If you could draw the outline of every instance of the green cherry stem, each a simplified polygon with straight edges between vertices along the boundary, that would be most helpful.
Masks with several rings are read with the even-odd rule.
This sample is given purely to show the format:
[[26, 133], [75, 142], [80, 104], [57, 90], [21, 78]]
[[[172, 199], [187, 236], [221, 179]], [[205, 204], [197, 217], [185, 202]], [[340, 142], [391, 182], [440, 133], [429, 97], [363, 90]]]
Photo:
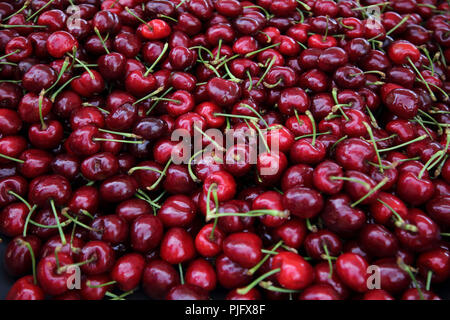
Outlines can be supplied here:
[[50, 199], [50, 203], [52, 211], [54, 215], [56, 223], [61, 240], [61, 244], [64, 246], [67, 243], [66, 240], [61, 224], [56, 210], [54, 200], [52, 199]]
[[252, 289], [256, 286], [262, 281], [267, 278], [281, 271], [281, 268], [276, 268], [262, 275], [256, 279], [247, 286], [243, 288], [237, 289], [237, 293], [241, 295], [245, 295], [246, 294]]

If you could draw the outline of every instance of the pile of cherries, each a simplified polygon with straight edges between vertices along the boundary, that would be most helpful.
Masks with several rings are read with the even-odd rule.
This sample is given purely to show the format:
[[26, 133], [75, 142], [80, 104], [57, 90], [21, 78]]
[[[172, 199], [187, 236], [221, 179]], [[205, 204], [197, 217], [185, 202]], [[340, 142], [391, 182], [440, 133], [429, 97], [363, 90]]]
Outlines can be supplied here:
[[[296, 299], [440, 299], [434, 290], [450, 283], [450, 174], [450, 10], [448, 1], [426, 0], [152, 0], [2, 0], [0, 8], [0, 232], [8, 242], [4, 259], [7, 272], [17, 278], [6, 299], [124, 299], [140, 288], [152, 299]], [[202, 148], [185, 163], [176, 164], [172, 157], [187, 152], [170, 138], [175, 129], [200, 137]], [[227, 148], [208, 134], [209, 128], [247, 138]], [[255, 138], [262, 140], [265, 148], [254, 163], [249, 160]]]

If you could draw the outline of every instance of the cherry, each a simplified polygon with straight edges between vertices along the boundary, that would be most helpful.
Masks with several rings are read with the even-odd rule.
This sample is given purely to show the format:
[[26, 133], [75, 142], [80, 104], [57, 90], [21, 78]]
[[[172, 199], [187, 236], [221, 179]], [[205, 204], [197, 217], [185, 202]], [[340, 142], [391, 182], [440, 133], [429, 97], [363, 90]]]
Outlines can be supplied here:
[[257, 235], [250, 233], [233, 233], [224, 239], [223, 246], [223, 250], [225, 255], [233, 261], [237, 263], [246, 268], [250, 268], [256, 265], [260, 260], [262, 256], [261, 250], [262, 244], [261, 239]]
[[26, 218], [28, 215], [30, 210], [25, 203], [18, 202], [12, 203], [4, 207], [0, 213], [0, 231], [7, 236], [12, 237], [18, 236], [22, 234], [24, 227]]
[[400, 228], [396, 228], [395, 233], [401, 244], [407, 248], [416, 251], [425, 251], [430, 249], [436, 246], [438, 241], [440, 237], [439, 232], [439, 228], [434, 221], [417, 209], [414, 209], [414, 211], [409, 213], [407, 217], [406, 222], [413, 225], [417, 227], [415, 232], [410, 231]]
[[336, 261], [336, 271], [343, 283], [348, 286], [352, 289], [358, 292], [364, 292], [368, 290], [366, 281], [367, 277], [367, 273], [368, 264], [365, 259], [357, 254], [351, 253], [345, 253], [340, 255]]
[[103, 181], [100, 187], [100, 195], [103, 200], [110, 202], [120, 202], [131, 198], [134, 194], [137, 188], [137, 184], [136, 180], [132, 177], [125, 175], [120, 174], [111, 177]]
[[34, 260], [39, 254], [41, 247], [41, 242], [39, 238], [30, 234], [29, 236], [19, 236], [14, 238], [8, 245], [5, 252], [5, 267], [7, 272], [11, 275], [16, 276], [20, 276], [24, 275], [28, 273], [32, 270], [32, 264], [36, 262]]
[[182, 284], [174, 286], [166, 295], [166, 300], [207, 300], [208, 296], [207, 292], [203, 289], [197, 286], [188, 284]]
[[238, 264], [229, 259], [226, 255], [223, 254], [216, 258], [216, 269], [217, 279], [220, 285], [228, 289], [237, 288], [246, 285], [251, 280], [251, 276], [247, 274], [247, 270]]
[[69, 33], [65, 31], [56, 31], [49, 35], [47, 39], [46, 44], [47, 51], [52, 57], [59, 58], [63, 57], [65, 54], [70, 53], [77, 49], [79, 45], [76, 39]]
[[164, 298], [171, 288], [180, 283], [179, 275], [178, 274], [171, 264], [159, 259], [154, 259], [145, 266], [142, 278], [143, 287], [147, 295], [152, 298], [156, 299], [160, 299]]
[[146, 252], [150, 250], [154, 249], [158, 246], [161, 241], [163, 237], [163, 224], [159, 218], [151, 215], [144, 214], [137, 217], [132, 223], [130, 227], [130, 235], [131, 245], [134, 250], [141, 252]]
[[130, 253], [119, 258], [116, 262], [111, 271], [111, 280], [116, 281], [119, 287], [123, 291], [129, 291], [135, 288], [139, 285], [144, 269], [145, 265], [145, 261], [143, 257], [139, 254], [135, 253]]
[[313, 168], [307, 165], [302, 164], [298, 164], [292, 166], [285, 171], [282, 178], [281, 182], [282, 190], [285, 191], [296, 186], [301, 186], [311, 188], [313, 184]]
[[62, 253], [56, 253], [56, 254], [47, 256], [41, 259], [37, 266], [37, 279], [44, 292], [51, 295], [59, 295], [65, 293], [68, 289], [67, 283], [69, 283], [70, 272], [68, 272], [68, 268], [73, 264], [73, 260], [67, 255]]
[[299, 300], [340, 300], [340, 298], [338, 294], [330, 285], [324, 284], [316, 284], [307, 288], [303, 291], [299, 297]]
[[352, 235], [363, 226], [365, 219], [365, 213], [361, 210], [350, 207], [350, 198], [346, 195], [339, 194], [328, 199], [320, 216], [323, 220], [325, 224], [330, 230], [342, 235]]
[[213, 267], [207, 260], [202, 259], [198, 259], [191, 262], [188, 267], [186, 271], [186, 283], [192, 285], [202, 288], [207, 291], [212, 291], [216, 286], [217, 281], [215, 271]]
[[314, 270], [312, 266], [303, 258], [297, 254], [290, 252], [281, 252], [274, 256], [272, 260], [271, 265], [272, 270], [276, 270], [279, 269], [279, 272], [275, 275], [278, 281], [282, 287], [292, 290], [299, 290], [303, 289], [307, 287], [313, 282], [314, 278]]
[[176, 264], [184, 262], [189, 260], [194, 257], [196, 252], [193, 239], [184, 229], [178, 228], [170, 228], [165, 234], [162, 240], [160, 248], [160, 254], [162, 259], [172, 264]]
[[222, 231], [218, 228], [213, 229], [213, 224], [207, 224], [199, 231], [195, 239], [195, 248], [197, 252], [201, 255], [205, 257], [213, 257], [219, 254], [222, 250], [222, 246], [224, 235]]
[[366, 224], [361, 230], [359, 235], [361, 244], [364, 250], [372, 256], [381, 258], [388, 257], [394, 257], [398, 249], [398, 241], [392, 233], [382, 225], [370, 224]]
[[30, 275], [21, 278], [14, 283], [10, 289], [6, 297], [6, 300], [44, 300], [45, 295], [41, 288], [33, 281], [33, 277]]
[[334, 264], [331, 270], [332, 271], [330, 274], [330, 266], [328, 262], [324, 261], [315, 265], [314, 270], [315, 268], [315, 283], [322, 284], [326, 284], [331, 286], [339, 295], [341, 299], [346, 299], [349, 294], [349, 289], [344, 285], [342, 281], [338, 276], [336, 272], [336, 265]]
[[287, 190], [283, 196], [283, 204], [286, 209], [292, 214], [305, 219], [314, 217], [319, 214], [323, 207], [323, 199], [320, 193], [312, 189], [304, 187], [297, 186]]

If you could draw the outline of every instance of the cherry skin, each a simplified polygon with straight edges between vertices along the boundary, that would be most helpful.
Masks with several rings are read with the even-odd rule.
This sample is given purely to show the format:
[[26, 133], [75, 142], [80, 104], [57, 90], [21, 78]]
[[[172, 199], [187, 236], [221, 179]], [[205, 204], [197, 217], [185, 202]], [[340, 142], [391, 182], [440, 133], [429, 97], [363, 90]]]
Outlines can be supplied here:
[[27, 276], [23, 277], [18, 280], [13, 284], [8, 293], [5, 300], [44, 300], [45, 296], [43, 290], [38, 286], [40, 285], [35, 284], [32, 275]]
[[311, 218], [319, 214], [323, 207], [323, 199], [321, 194], [313, 189], [297, 186], [287, 190], [283, 196], [283, 203], [285, 208], [292, 214], [301, 218]]
[[45, 257], [41, 259], [37, 266], [37, 278], [40, 285], [45, 293], [52, 295], [57, 295], [65, 293], [68, 289], [67, 284], [69, 280], [70, 274], [67, 269], [62, 271], [57, 269], [64, 268], [65, 266], [69, 266], [74, 262], [68, 255], [61, 253], [57, 253], [58, 259], [58, 264], [57, 264], [55, 255], [50, 255]]
[[63, 31], [56, 31], [50, 35], [47, 39], [46, 48], [47, 46], [47, 52], [52, 56], [56, 58], [61, 58], [67, 53], [72, 53], [74, 48], [78, 48], [79, 45], [77, 41], [70, 33]]
[[119, 258], [116, 262], [111, 271], [111, 279], [117, 282], [120, 289], [126, 292], [131, 290], [135, 288], [139, 285], [144, 269], [145, 265], [145, 260], [140, 254], [134, 253], [130, 253]]
[[173, 266], [167, 262], [163, 260], [158, 259], [154, 259], [145, 266], [142, 278], [142, 282], [144, 290], [149, 297], [156, 299], [163, 299], [172, 287], [179, 284], [180, 280], [179, 275]]
[[213, 224], [207, 224], [199, 231], [195, 239], [195, 248], [197, 252], [201, 255], [205, 257], [213, 257], [219, 254], [222, 250], [222, 244], [225, 236], [223, 232], [218, 228], [213, 229]]
[[228, 289], [237, 288], [244, 286], [249, 283], [252, 277], [247, 274], [247, 270], [238, 264], [229, 259], [226, 255], [223, 254], [216, 258], [216, 269], [217, 279], [220, 285]]
[[158, 246], [161, 241], [163, 237], [163, 225], [160, 219], [152, 215], [148, 215], [144, 214], [137, 217], [132, 223], [130, 227], [130, 235], [131, 245], [134, 250], [141, 252], [146, 252], [150, 250], [154, 249]]
[[30, 249], [32, 250], [35, 257], [38, 256], [41, 248], [41, 242], [39, 238], [32, 235], [25, 236], [27, 237], [19, 236], [14, 238], [8, 245], [5, 252], [5, 266], [6, 270], [10, 275], [17, 276], [21, 276], [31, 272], [32, 262]]
[[160, 252], [161, 258], [168, 262], [172, 264], [177, 264], [192, 259], [196, 253], [193, 239], [184, 229], [178, 228], [172, 228], [167, 231], [162, 240], [160, 248]]
[[180, 285], [174, 286], [167, 294], [166, 296], [166, 300], [207, 300], [208, 296], [207, 292], [203, 289], [197, 286], [189, 284], [182, 284]]
[[216, 286], [217, 281], [215, 271], [212, 265], [206, 260], [202, 259], [198, 259], [191, 262], [188, 267], [186, 271], [186, 283], [202, 288], [207, 291], [212, 291]]
[[305, 288], [313, 282], [314, 278], [314, 270], [312, 266], [305, 260], [300, 256], [294, 253], [290, 252], [282, 252], [274, 256], [271, 262], [271, 266], [272, 270], [275, 269], [280, 268], [279, 273], [276, 273], [276, 277], [281, 286], [287, 289], [294, 290], [300, 290]]
[[224, 239], [223, 246], [223, 250], [225, 255], [233, 261], [246, 268], [250, 268], [254, 266], [259, 262], [262, 257], [261, 249], [262, 245], [261, 239], [257, 235], [250, 233], [233, 233]]
[[344, 253], [337, 258], [336, 265], [336, 270], [341, 280], [348, 286], [352, 289], [359, 292], [363, 292], [368, 291], [366, 281], [367, 276], [366, 271], [368, 267], [368, 264], [365, 259], [358, 255], [353, 253]]

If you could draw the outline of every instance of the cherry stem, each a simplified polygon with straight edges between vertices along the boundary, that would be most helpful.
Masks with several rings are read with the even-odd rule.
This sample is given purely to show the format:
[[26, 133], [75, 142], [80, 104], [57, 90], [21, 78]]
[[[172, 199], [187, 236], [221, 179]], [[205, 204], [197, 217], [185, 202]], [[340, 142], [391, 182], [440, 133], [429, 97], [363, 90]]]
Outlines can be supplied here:
[[28, 201], [27, 201], [21, 196], [15, 192], [11, 190], [9, 190], [8, 193], [12, 195], [18, 199], [26, 205], [29, 210], [33, 209], [32, 208]]
[[42, 11], [53, 2], [55, 1], [53, 0], [51, 0], [49, 1], [36, 11], [30, 16], [26, 19], [26, 21], [30, 21], [31, 20]]
[[18, 49], [14, 51], [9, 53], [10, 54], [6, 54], [0, 57], [0, 60], [8, 57], [9, 56], [13, 55], [22, 51]]
[[81, 227], [94, 232], [97, 232], [101, 231], [101, 230], [93, 228], [81, 222], [80, 222], [76, 219], [75, 219], [66, 212], [62, 212], [62, 215], [67, 218], [74, 223], [80, 226]]
[[419, 229], [415, 226], [410, 224], [406, 224], [402, 217], [388, 204], [382, 200], [381, 199], [377, 199], [377, 201], [379, 201], [381, 203], [392, 212], [396, 220], [396, 221], [395, 225], [398, 227], [411, 232], [417, 232], [418, 230]]
[[380, 182], [365, 195], [355, 202], [351, 204], [352, 209], [354, 207], [372, 195], [376, 192], [382, 187], [389, 181], [389, 179], [388, 177], [384, 177]]
[[142, 140], [131, 141], [131, 140], [114, 139], [104, 138], [95, 138], [91, 139], [94, 141], [107, 142], [113, 142], [124, 143], [137, 144], [141, 144], [145, 142]]
[[421, 300], [425, 300], [421, 289], [419, 284], [418, 283], [414, 274], [412, 271], [410, 266], [404, 263], [404, 262], [400, 256], [397, 260], [397, 264], [398, 264], [400, 268], [408, 273], [418, 292]]
[[105, 50], [106, 54], [110, 54], [110, 52], [106, 45], [105, 41], [101, 35], [100, 32], [97, 27], [94, 27], [94, 31], [101, 42], [103, 47]]
[[281, 45], [281, 43], [275, 43], [268, 46], [251, 52], [247, 53], [244, 57], [247, 58], [251, 57], [261, 52], [272, 48], [277, 47]]
[[20, 159], [14, 158], [0, 153], [0, 157], [5, 159], [19, 163], [24, 163], [25, 161]]
[[180, 262], [178, 265], [179, 270], [180, 280], [181, 284], [184, 285], [185, 283], [184, 277], [182, 264]]
[[317, 226], [312, 224], [310, 219], [308, 218], [306, 219], [306, 223], [307, 229], [311, 232], [317, 232], [318, 230]]
[[247, 275], [252, 276], [270, 257], [273, 251], [276, 255], [277, 254], [279, 253], [276, 251], [283, 243], [283, 241], [281, 240], [272, 247], [270, 254], [268, 251], [267, 253], [256, 265], [247, 271]]
[[109, 133], [112, 134], [119, 135], [130, 138], [143, 138], [140, 136], [132, 133], [128, 133], [115, 131], [99, 128], [98, 130], [101, 132]]
[[273, 286], [272, 282], [268, 281], [261, 281], [258, 285], [267, 290], [274, 291], [274, 292], [287, 293], [291, 294], [292, 293], [297, 293], [301, 291], [297, 290], [292, 290]]
[[169, 46], [167, 42], [164, 45], [162, 50], [160, 54], [152, 64], [147, 70], [144, 76], [148, 76], [149, 73], [153, 72], [153, 68], [157, 65], [162, 58], [166, 52]]
[[38, 284], [37, 280], [36, 271], [36, 261], [34, 251], [30, 243], [27, 241], [19, 239], [19, 245], [23, 245], [26, 246], [30, 254], [32, 265], [33, 282], [36, 286]]
[[73, 267], [79, 267], [93, 262], [97, 260], [97, 257], [93, 256], [87, 260], [75, 263], [65, 265], [61, 267], [57, 268], [57, 273], [59, 274], [67, 272], [67, 269]]
[[299, 0], [296, 0], [298, 3], [302, 5], [305, 9], [305, 10], [310, 11], [311, 9], [311, 7], [305, 3]]
[[352, 182], [360, 184], [366, 188], [366, 189], [370, 189], [371, 188], [370, 184], [362, 180], [355, 178], [351, 178], [343, 176], [332, 176], [328, 179], [333, 180], [340, 180]]
[[137, 193], [135, 196], [142, 200], [146, 201], [147, 202], [151, 205], [155, 215], [156, 215], [155, 208], [160, 210], [161, 206], [156, 203], [159, 200], [152, 200], [143, 190], [139, 189], [138, 188]]
[[[206, 212], [207, 210], [206, 217], [206, 221], [209, 221], [211, 218], [212, 220], [212, 214], [210, 206], [211, 193], [213, 189], [213, 188], [217, 188], [217, 184], [216, 183], [212, 183], [209, 187], [207, 192], [206, 207]], [[214, 210], [214, 212], [219, 208], [215, 207]], [[213, 231], [212, 234], [214, 233]]]
[[4, 19], [4, 21], [6, 21], [13, 17], [14, 16], [20, 13], [28, 7], [31, 2], [31, 0], [27, 0], [21, 8]]
[[447, 154], [447, 151], [449, 147], [450, 141], [450, 130], [446, 130], [447, 134], [446, 144], [444, 149], [437, 152], [428, 160], [419, 173], [418, 178], [421, 179], [426, 170], [429, 170], [441, 161], [443, 157]]
[[198, 151], [192, 155], [188, 162], [188, 171], [190, 176], [193, 181], [197, 183], [201, 181], [194, 173], [192, 167], [192, 165], [193, 161], [195, 165], [194, 159], [196, 158], [196, 157], [204, 152], [206, 148], [199, 151]]
[[194, 126], [194, 130], [196, 130], [198, 132], [210, 142], [219, 150], [224, 151], [226, 151], [226, 149], [220, 145], [214, 140], [209, 136], [202, 130], [195, 125]]
[[379, 170], [382, 174], [384, 172], [382, 162], [378, 149], [377, 144], [375, 138], [373, 134], [372, 128], [370, 126], [367, 122], [363, 122], [363, 123], [366, 128], [371, 140], [377, 157], [379, 165]]
[[84, 215], [88, 217], [93, 220], [94, 218], [95, 217], [91, 215], [87, 210], [83, 209], [81, 209], [80, 212]]
[[63, 230], [55, 207], [54, 199], [50, 199], [50, 203], [52, 211], [54, 215], [56, 223], [61, 240], [61, 242], [63, 246], [67, 243], [65, 238]]
[[333, 266], [331, 256], [330, 256], [328, 248], [326, 243], [324, 241], [323, 243], [323, 248], [325, 253], [325, 257], [328, 262], [329, 268], [329, 274], [328, 276], [330, 280], [332, 278], [333, 270]]
[[23, 234], [22, 232], [23, 237], [26, 237], [27, 235], [28, 224], [29, 224], [31, 217], [33, 213], [37, 207], [35, 204], [33, 207], [29, 209], [29, 212], [25, 220], [24, 225]]
[[56, 98], [62, 90], [74, 80], [81, 77], [81, 76], [78, 75], [73, 77], [67, 81], [55, 91], [52, 95], [50, 100], [53, 102], [54, 102]]
[[256, 5], [251, 5], [243, 7], [243, 9], [256, 8], [262, 10], [267, 20], [270, 20], [272, 16], [266, 9], [260, 6]]
[[178, 20], [172, 17], [162, 14], [158, 14], [158, 16], [157, 14], [158, 18], [164, 18], [172, 21], [177, 23], [178, 21]]
[[428, 270], [427, 275], [426, 286], [426, 290], [429, 291], [431, 286], [431, 283], [433, 272], [432, 270]]
[[[147, 109], [146, 115], [150, 114], [153, 109], [159, 104], [160, 100], [156, 100], [148, 110]], [[161, 97], [165, 97], [166, 95], [170, 93], [170, 92], [173, 88], [171, 87], [167, 89], [161, 96]]]
[[124, 293], [120, 295], [119, 296], [107, 291], [105, 294], [107, 296], [113, 298], [110, 300], [125, 300], [124, 298], [132, 294], [133, 294], [134, 290], [130, 290], [130, 291]]
[[304, 23], [305, 18], [304, 15], [303, 11], [297, 7], [296, 10], [299, 14], [300, 15], [300, 19], [299, 23]]
[[254, 113], [261, 121], [266, 127], [267, 128], [269, 127], [268, 123], [266, 121], [259, 112], [257, 112], [254, 108], [247, 104], [243, 103], [241, 103], [240, 106], [241, 106], [248, 109]]
[[258, 81], [256, 85], [257, 88], [262, 82], [272, 67], [276, 60], [276, 57], [274, 56], [273, 55], [272, 59], [271, 59], [269, 64], [261, 77]]
[[60, 71], [55, 82], [47, 89], [46, 90], [47, 92], [50, 91], [58, 84], [64, 73], [67, 69], [70, 64], [69, 59], [66, 57], [64, 61]]
[[5, 28], [47, 28], [47, 26], [41, 25], [14, 25], [0, 24], [0, 27]]
[[423, 121], [420, 117], [416, 116], [415, 118], [414, 116], [414, 119], [424, 130], [430, 138], [431, 139], [433, 139], [433, 137], [431, 133], [428, 128], [427, 128], [423, 122]]
[[401, 148], [413, 143], [423, 140], [427, 138], [427, 135], [425, 134], [414, 139], [396, 146], [390, 147], [391, 148], [379, 149], [379, 151], [380, 153], [385, 152], [387, 152]]
[[409, 63], [414, 70], [427, 88], [428, 92], [429, 91], [431, 99], [434, 101], [437, 101], [437, 99], [430, 87], [429, 85], [426, 81], [421, 73], [417, 68], [414, 63], [408, 55], [407, 59]]
[[[366, 110], [369, 116], [370, 120], [371, 123], [374, 128], [380, 128], [372, 112], [368, 106], [366, 106]], [[377, 141], [383, 141], [379, 139], [378, 139]]]
[[137, 166], [130, 169], [129, 168], [128, 175], [129, 175], [133, 174], [135, 171], [140, 170], [144, 170], [156, 172], [162, 174], [162, 171], [149, 166]]
[[140, 22], [146, 26], [147, 26], [147, 28], [151, 31], [153, 31], [153, 27], [148, 24], [148, 23], [138, 16], [127, 7], [125, 7], [125, 9], [126, 11]]
[[255, 217], [268, 215], [276, 217], [284, 218], [288, 218], [289, 216], [289, 212], [287, 211], [283, 211], [268, 209], [254, 209], [256, 210], [252, 210], [245, 213], [223, 213], [211, 214], [208, 218], [207, 216], [207, 221], [208, 221], [213, 218], [229, 216], [248, 217]]
[[87, 286], [90, 288], [100, 288], [116, 284], [118, 282], [116, 281], [111, 281], [104, 283], [96, 285], [92, 285], [91, 283], [92, 282], [88, 280], [86, 283], [86, 287]]
[[329, 26], [329, 18], [327, 14], [326, 17], [326, 28], [325, 33], [322, 38], [322, 42], [325, 42], [327, 38], [328, 34]]
[[383, 78], [387, 77], [386, 76], [385, 73], [382, 72], [378, 70], [368, 70], [370, 71], [365, 71], [357, 73], [350, 74], [351, 77], [355, 77], [359, 75], [370, 74], [377, 74], [381, 76]]
[[166, 173], [169, 167], [172, 162], [172, 159], [169, 159], [166, 164], [163, 170], [157, 180], [149, 187], [146, 189], [150, 191], [155, 189], [162, 180]]
[[309, 110], [306, 110], [305, 114], [309, 119], [311, 123], [313, 132], [312, 140], [311, 145], [314, 146], [315, 146], [316, 138], [317, 135], [316, 130], [316, 125], [315, 120], [312, 114]]
[[135, 105], [150, 98], [155, 95], [156, 95], [165, 89], [163, 88], [165, 87], [160, 87], [158, 88], [154, 91], [134, 102], [133, 105]]
[[219, 39], [218, 46], [218, 48], [216, 56], [215, 61], [218, 61], [220, 57], [222, 45], [223, 40], [221, 39], [223, 38]]
[[258, 119], [259, 118], [250, 116], [242, 115], [229, 114], [223, 113], [215, 113], [212, 115], [216, 116], [220, 116], [232, 118], [245, 119], [253, 121], [258, 121]]
[[75, 55], [70, 53], [65, 53], [75, 61], [79, 63], [88, 73], [93, 81], [94, 79], [95, 81], [95, 76], [85, 63], [76, 57]]
[[237, 289], [237, 293], [241, 295], [245, 295], [246, 294], [252, 289], [256, 286], [262, 281], [267, 278], [281, 271], [281, 268], [276, 268], [262, 275], [256, 279], [247, 286], [243, 288]]
[[396, 30], [406, 22], [410, 17], [409, 13], [408, 15], [405, 16], [398, 24], [388, 31], [386, 32], [385, 36], [388, 36]]

